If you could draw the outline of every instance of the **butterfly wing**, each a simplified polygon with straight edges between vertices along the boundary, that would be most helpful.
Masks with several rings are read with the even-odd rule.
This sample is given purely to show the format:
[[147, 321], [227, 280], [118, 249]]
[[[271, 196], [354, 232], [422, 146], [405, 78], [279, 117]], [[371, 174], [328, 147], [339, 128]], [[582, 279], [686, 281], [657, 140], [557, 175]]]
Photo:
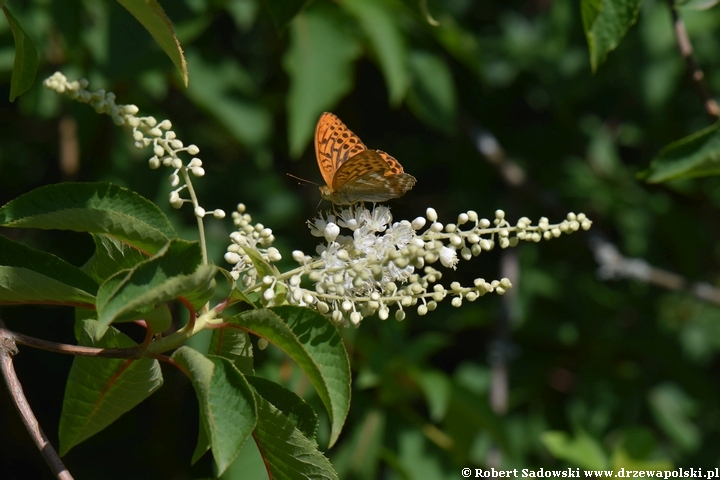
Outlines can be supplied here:
[[372, 150], [365, 150], [345, 162], [336, 172], [333, 183], [333, 203], [340, 204], [349, 204], [361, 201], [376, 202], [382, 202], [404, 195], [415, 183], [415, 178], [403, 172], [402, 166], [392, 157], [384, 152]]
[[335, 175], [342, 165], [361, 152], [366, 151], [366, 147], [358, 137], [334, 114], [325, 111], [321, 116], [316, 126], [315, 141], [316, 156], [321, 173], [327, 185], [333, 188]]

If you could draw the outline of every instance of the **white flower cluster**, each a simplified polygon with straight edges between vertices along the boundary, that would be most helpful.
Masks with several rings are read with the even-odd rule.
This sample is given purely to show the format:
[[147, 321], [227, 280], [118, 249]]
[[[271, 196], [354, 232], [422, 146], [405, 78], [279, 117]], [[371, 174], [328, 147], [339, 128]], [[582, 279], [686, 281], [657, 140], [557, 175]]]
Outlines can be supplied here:
[[[478, 277], [469, 288], [453, 282], [448, 290], [438, 283], [443, 274], [432, 266], [438, 262], [445, 268], [456, 268], [460, 256], [466, 260], [498, 245], [502, 248], [517, 245], [519, 240], [537, 241], [556, 237], [561, 234], [590, 228], [591, 222], [582, 214], [571, 214], [560, 224], [552, 225], [543, 217], [536, 227], [526, 218], [521, 218], [514, 227], [506, 221], [504, 211], [498, 210], [493, 221], [478, 218], [477, 213], [470, 211], [459, 215], [457, 223], [442, 225], [434, 209], [428, 208], [425, 216], [393, 223], [389, 208], [377, 205], [370, 211], [361, 204], [319, 217], [309, 223], [312, 234], [325, 240], [317, 249], [317, 256], [309, 256], [300, 251], [293, 252], [293, 257], [301, 266], [283, 274], [266, 273], [258, 279], [257, 267], [249, 256], [239, 251], [258, 244], [262, 246], [258, 251], [266, 263], [281, 258], [276, 249], [269, 248], [271, 233], [263, 237], [264, 226], [252, 226], [250, 216], [243, 212], [243, 227], [231, 235], [233, 243], [228, 249], [226, 260], [235, 265], [232, 276], [242, 279], [245, 294], [261, 290], [264, 303], [269, 305], [278, 300], [278, 293], [284, 293], [282, 299], [292, 304], [311, 306], [340, 324], [357, 326], [364, 318], [377, 313], [382, 320], [389, 318], [392, 309], [397, 320], [404, 320], [406, 308], [416, 307], [418, 314], [423, 315], [435, 309], [438, 302], [450, 296], [452, 306], [460, 306], [464, 299], [472, 301], [489, 292], [503, 293], [512, 286], [507, 278], [489, 282]], [[311, 288], [301, 286], [304, 277], [314, 284]], [[461, 224], [470, 226], [463, 230]]]
[[[251, 224], [252, 220], [251, 216], [245, 212], [246, 206], [242, 203], [237, 205], [237, 211], [232, 213], [233, 223], [238, 229], [230, 235], [232, 242], [228, 247], [224, 257], [226, 261], [234, 266], [231, 272], [232, 277], [236, 280], [240, 280], [243, 286], [248, 287], [256, 284], [260, 281], [265, 281], [268, 276], [272, 282], [272, 276], [266, 275], [261, 278], [256, 265], [246, 249], [256, 252], [267, 266], [271, 263], [278, 262], [282, 258], [278, 250], [271, 246], [275, 239], [271, 229], [265, 227], [261, 224]], [[266, 288], [265, 299], [267, 302], [273, 298], [269, 295], [275, 290]]]
[[[96, 112], [110, 115], [117, 126], [127, 125], [131, 127], [136, 148], [142, 149], [152, 145], [154, 155], [149, 161], [150, 169], [158, 169], [161, 165], [174, 168], [174, 172], [170, 175], [170, 183], [175, 189], [170, 193], [169, 201], [174, 208], [181, 208], [184, 203], [192, 202], [196, 217], [201, 218], [210, 213], [217, 218], [224, 218], [225, 212], [219, 209], [208, 212], [199, 205], [193, 191], [188, 172], [197, 177], [202, 177], [205, 173], [201, 160], [194, 156], [199, 153], [199, 148], [195, 145], [184, 146], [182, 141], [176, 138], [176, 134], [172, 129], [172, 123], [168, 120], [158, 121], [153, 117], [138, 117], [139, 108], [134, 105], [119, 105], [115, 103], [115, 94], [101, 89], [91, 92], [87, 90], [89, 83], [86, 79], [70, 82], [61, 72], [56, 72], [44, 81], [44, 86], [79, 102], [90, 104]], [[185, 152], [193, 157], [186, 166], [178, 154]], [[185, 189], [189, 190], [191, 199], [184, 199], [179, 195]], [[181, 175], [183, 182], [181, 186]]]

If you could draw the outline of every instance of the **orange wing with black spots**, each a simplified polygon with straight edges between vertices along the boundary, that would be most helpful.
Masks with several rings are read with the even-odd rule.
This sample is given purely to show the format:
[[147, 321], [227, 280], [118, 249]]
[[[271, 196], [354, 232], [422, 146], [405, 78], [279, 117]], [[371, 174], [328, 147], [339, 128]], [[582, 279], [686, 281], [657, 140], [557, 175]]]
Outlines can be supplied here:
[[371, 202], [381, 202], [401, 196], [413, 187], [416, 181], [414, 177], [405, 173], [402, 166], [394, 157], [380, 150], [368, 150], [359, 138], [334, 114], [325, 112], [320, 118], [316, 127], [315, 146], [319, 168], [327, 185], [320, 188], [322, 197], [336, 204], [349, 204], [366, 201]]

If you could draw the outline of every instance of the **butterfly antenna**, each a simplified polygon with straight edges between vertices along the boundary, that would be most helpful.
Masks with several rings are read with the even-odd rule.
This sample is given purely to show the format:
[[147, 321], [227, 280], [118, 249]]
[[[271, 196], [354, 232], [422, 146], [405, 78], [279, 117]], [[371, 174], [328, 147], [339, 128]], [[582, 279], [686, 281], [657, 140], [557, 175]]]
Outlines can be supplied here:
[[298, 177], [289, 173], [286, 174], [286, 175], [299, 181], [299, 184], [313, 185], [319, 187], [320, 187], [320, 185], [312, 181]]

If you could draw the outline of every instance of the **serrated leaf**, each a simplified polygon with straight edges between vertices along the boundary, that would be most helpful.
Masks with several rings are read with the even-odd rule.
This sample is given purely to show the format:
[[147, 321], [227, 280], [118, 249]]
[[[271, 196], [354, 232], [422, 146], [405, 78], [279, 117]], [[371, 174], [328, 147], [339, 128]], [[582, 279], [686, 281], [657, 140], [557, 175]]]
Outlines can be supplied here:
[[239, 371], [245, 375], [254, 375], [254, 365], [252, 344], [248, 334], [244, 331], [237, 328], [226, 327], [213, 329], [209, 348], [208, 350], [209, 354], [220, 356], [229, 359], [237, 367]]
[[255, 440], [269, 470], [270, 477], [274, 480], [296, 480], [300, 479], [327, 480], [339, 478], [333, 469], [329, 461], [316, 447], [311, 441], [306, 438], [282, 412], [261, 397], [257, 397], [258, 411], [258, 421], [254, 436]]
[[350, 370], [348, 357], [337, 329], [322, 315], [316, 311], [305, 307], [286, 306], [244, 312], [231, 318], [229, 322], [268, 340], [286, 352], [301, 368], [310, 380], [327, 410], [331, 425], [329, 447], [334, 444], [340, 433], [349, 409], [350, 397]]
[[609, 52], [615, 49], [630, 28], [636, 21], [642, 0], [581, 0], [581, 14], [585, 33], [588, 44], [591, 67], [593, 74], [606, 58]]
[[390, 105], [398, 106], [405, 96], [410, 83], [407, 48], [398, 21], [399, 15], [391, 8], [391, 3], [384, 0], [343, 0], [342, 5], [352, 14], [356, 17], [368, 38], [386, 82], [388, 90]]
[[353, 64], [361, 52], [359, 43], [341, 17], [332, 9], [314, 7], [303, 12], [295, 18], [291, 25], [290, 46], [283, 60], [283, 66], [290, 78], [290, 89], [287, 97], [289, 150], [291, 155], [296, 158], [300, 156], [313, 134], [317, 120], [324, 111], [329, 110], [352, 89], [354, 81]]
[[172, 354], [172, 358], [189, 376], [195, 390], [199, 405], [201, 427], [204, 431], [204, 437], [209, 443], [219, 475], [223, 473], [237, 455], [243, 444], [252, 433], [257, 423], [257, 408], [253, 391], [243, 376], [228, 359], [215, 356], [204, 356], [191, 348], [183, 346]]
[[658, 183], [676, 179], [689, 178], [716, 175], [720, 174], [720, 121], [696, 133], [667, 145], [653, 160], [648, 169], [640, 174], [640, 178], [649, 183]]
[[284, 414], [305, 437], [316, 444], [315, 440], [319, 423], [317, 414], [303, 399], [293, 392], [273, 382], [261, 377], [253, 376], [249, 376], [247, 379], [258, 395], [270, 403]]
[[181, 46], [174, 32], [172, 23], [156, 0], [116, 0], [137, 19], [156, 41], [174, 64], [182, 78], [185, 86], [188, 87], [188, 77], [187, 64], [185, 60]]
[[94, 306], [98, 285], [93, 279], [76, 267], [53, 255], [10, 240], [0, 235], [0, 304], [58, 304], [90, 307]]
[[412, 82], [408, 97], [408, 105], [416, 116], [430, 125], [447, 133], [452, 133], [455, 128], [456, 98], [454, 85], [451, 71], [442, 58], [429, 52], [415, 51], [410, 56], [410, 67], [412, 74]]
[[602, 470], [608, 468], [608, 459], [605, 453], [597, 441], [581, 430], [573, 439], [566, 432], [558, 431], [549, 431], [543, 433], [540, 438], [541, 441], [552, 455], [557, 458], [568, 461], [572, 464], [588, 470]]
[[145, 254], [114, 238], [104, 235], [91, 234], [95, 243], [95, 253], [81, 269], [89, 275], [99, 283], [101, 283], [119, 271], [131, 268], [148, 258]]
[[283, 30], [291, 20], [308, 4], [309, 0], [287, 0], [283, 1], [265, 0], [265, 5], [277, 30]]
[[156, 205], [132, 191], [112, 184], [102, 182], [98, 183], [63, 183], [44, 186], [22, 195], [0, 208], [0, 226], [20, 228], [30, 228], [68, 230], [108, 235], [136, 248], [154, 254], [171, 239], [177, 236], [169, 221]]
[[38, 62], [38, 57], [36, 48], [32, 40], [25, 32], [17, 20], [5, 6], [1, 7], [11, 28], [12, 33], [15, 45], [15, 57], [14, 61], [10, 87], [10, 101], [12, 101], [31, 87], [34, 82], [37, 70]]
[[[67, 382], [59, 428], [60, 456], [64, 455], [73, 447], [102, 430], [145, 399], [162, 385], [162, 374], [157, 360], [149, 359], [115, 359], [75, 356]], [[103, 348], [129, 348], [138, 345], [128, 337], [113, 328], [109, 329], [101, 340], [95, 340], [98, 326], [97, 322], [92, 320], [83, 320], [82, 331], [79, 343], [82, 345]]]
[[[214, 287], [214, 277], [218, 268], [212, 265], [200, 265], [201, 257], [199, 243], [180, 240], [172, 240], [154, 256], [129, 270], [120, 271], [101, 285], [97, 297], [98, 320], [101, 327], [106, 327], [120, 317], [139, 310], [144, 311], [158, 304], [182, 297], [187, 298], [197, 310], [209, 297]], [[201, 299], [197, 302], [193, 302], [194, 298]], [[98, 332], [102, 335], [102, 329]]]

